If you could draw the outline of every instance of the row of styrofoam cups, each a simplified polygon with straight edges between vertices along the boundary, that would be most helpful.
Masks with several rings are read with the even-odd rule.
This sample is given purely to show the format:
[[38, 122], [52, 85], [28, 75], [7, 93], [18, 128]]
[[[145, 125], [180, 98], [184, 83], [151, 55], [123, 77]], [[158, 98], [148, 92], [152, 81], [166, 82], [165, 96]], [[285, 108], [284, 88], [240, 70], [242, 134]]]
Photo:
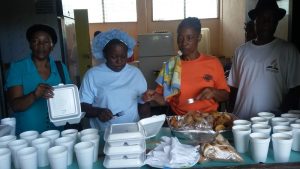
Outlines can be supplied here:
[[[49, 130], [44, 132], [40, 134], [36, 131], [27, 131], [20, 134], [20, 139], [18, 139], [13, 135], [9, 135], [0, 137], [0, 159], [1, 169], [10, 169], [12, 160], [15, 169], [33, 169], [39, 167], [44, 167], [50, 164], [52, 169], [66, 169], [68, 165], [72, 164], [73, 160], [73, 149], [75, 149], [76, 156], [78, 165], [80, 169], [92, 169], [93, 165], [93, 162], [97, 161], [99, 145], [99, 141], [100, 137], [97, 129], [86, 129], [79, 132], [75, 129], [68, 129], [61, 132], [61, 133], [58, 130]], [[82, 142], [76, 143], [78, 139]], [[60, 133], [62, 135], [60, 138]]]
[[[300, 151], [300, 122], [296, 120], [290, 121], [294, 124], [290, 124], [289, 120], [287, 124], [286, 121], [281, 119], [277, 120], [279, 118], [273, 117], [269, 118], [273, 127], [273, 133], [270, 138], [271, 131], [271, 127], [268, 121], [267, 122], [259, 117], [251, 118], [251, 122], [247, 120], [235, 120], [234, 125], [232, 129], [233, 133], [235, 146], [238, 152], [243, 153], [247, 152], [249, 143], [250, 141], [250, 149], [252, 158], [256, 162], [265, 162], [266, 160], [270, 141], [272, 137], [272, 139], [274, 154], [274, 158], [276, 162], [288, 162], [291, 150]], [[268, 114], [268, 112], [263, 112], [263, 114]], [[252, 121], [252, 126], [250, 125]]]

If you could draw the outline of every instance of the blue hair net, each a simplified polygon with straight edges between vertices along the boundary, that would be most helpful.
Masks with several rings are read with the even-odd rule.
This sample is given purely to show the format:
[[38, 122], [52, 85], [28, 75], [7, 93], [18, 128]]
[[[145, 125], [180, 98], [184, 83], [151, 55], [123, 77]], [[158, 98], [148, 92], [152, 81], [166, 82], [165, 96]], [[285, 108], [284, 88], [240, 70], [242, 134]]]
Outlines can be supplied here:
[[118, 29], [111, 29], [111, 30], [104, 32], [102, 32], [96, 36], [93, 40], [92, 45], [92, 50], [93, 56], [97, 59], [104, 59], [104, 55], [103, 51], [104, 47], [108, 44], [108, 42], [114, 39], [117, 39], [123, 42], [128, 48], [127, 56], [128, 58], [132, 56], [134, 47], [136, 44], [135, 40], [125, 32], [122, 31]]

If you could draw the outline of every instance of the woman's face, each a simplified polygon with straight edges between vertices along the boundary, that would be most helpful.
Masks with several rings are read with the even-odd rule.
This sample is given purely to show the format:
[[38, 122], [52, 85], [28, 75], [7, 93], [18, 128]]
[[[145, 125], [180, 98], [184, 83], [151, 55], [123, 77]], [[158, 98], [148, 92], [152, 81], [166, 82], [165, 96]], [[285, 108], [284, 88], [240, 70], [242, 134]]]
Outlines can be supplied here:
[[199, 39], [199, 33], [196, 32], [193, 28], [189, 27], [183, 27], [183, 28], [179, 30], [177, 40], [178, 48], [180, 49], [183, 54], [183, 56], [187, 56], [196, 52], [197, 52], [198, 45]]
[[53, 45], [51, 37], [47, 32], [42, 31], [38, 31], [34, 33], [31, 40], [30, 41], [30, 47], [32, 51], [34, 57], [37, 59], [43, 60], [44, 59], [48, 59], [49, 55], [53, 48]]
[[106, 61], [106, 65], [112, 70], [116, 72], [120, 72], [125, 66], [127, 61], [127, 47], [125, 45], [119, 44], [113, 44], [113, 45], [109, 47], [106, 54], [105, 55]]

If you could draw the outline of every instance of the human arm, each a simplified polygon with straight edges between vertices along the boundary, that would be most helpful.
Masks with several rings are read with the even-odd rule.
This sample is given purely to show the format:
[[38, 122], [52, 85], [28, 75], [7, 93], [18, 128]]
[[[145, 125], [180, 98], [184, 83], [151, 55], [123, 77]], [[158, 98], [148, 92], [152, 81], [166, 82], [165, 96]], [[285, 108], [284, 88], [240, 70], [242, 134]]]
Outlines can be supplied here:
[[208, 86], [203, 88], [200, 92], [195, 98], [197, 100], [208, 100], [212, 99], [217, 102], [223, 102], [228, 100], [229, 98], [229, 92], [230, 90], [225, 79], [223, 66], [222, 65], [219, 61], [220, 60], [215, 59], [214, 62], [211, 63], [214, 64], [214, 70], [211, 79], [214, 83], [213, 82], [213, 86]]
[[238, 88], [237, 88], [230, 86], [229, 102], [228, 105], [228, 112], [233, 112], [236, 100], [236, 99]]
[[143, 104], [142, 103], [138, 103], [138, 110], [140, 118], [141, 119], [146, 118], [151, 116], [151, 111], [150, 104], [151, 103], [147, 102]]
[[299, 108], [300, 100], [300, 86], [297, 86], [297, 87], [289, 89], [288, 93], [287, 94], [283, 99], [282, 105], [281, 107], [283, 108], [281, 108], [283, 112], [287, 112], [289, 110], [298, 110], [300, 107]]
[[91, 118], [95, 118], [95, 117], [99, 119], [100, 121], [105, 122], [111, 120], [113, 118], [113, 114], [112, 113], [109, 109], [105, 108], [93, 107], [92, 104], [87, 104], [89, 103], [82, 102], [81, 104], [81, 108], [83, 112], [86, 112], [86, 117]]
[[53, 89], [50, 85], [41, 83], [42, 84], [39, 84], [35, 90], [25, 95], [23, 93], [23, 88], [21, 85], [10, 87], [9, 87], [7, 91], [8, 101], [10, 106], [14, 112], [19, 112], [24, 111], [30, 107], [37, 99], [42, 98], [46, 99], [51, 98], [53, 97], [54, 93], [53, 94]]

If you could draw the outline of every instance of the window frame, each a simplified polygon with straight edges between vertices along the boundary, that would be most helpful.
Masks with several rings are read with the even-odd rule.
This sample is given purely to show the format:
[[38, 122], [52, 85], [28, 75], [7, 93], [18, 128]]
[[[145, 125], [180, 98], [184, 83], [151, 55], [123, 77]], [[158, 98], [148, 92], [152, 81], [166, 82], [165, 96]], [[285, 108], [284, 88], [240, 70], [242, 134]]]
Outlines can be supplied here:
[[[105, 16], [105, 0], [97, 0], [101, 3], [98, 3], [102, 6], [102, 10], [100, 11], [102, 16], [102, 17], [101, 19], [101, 15], [99, 21], [95, 22], [89, 22], [89, 24], [107, 24], [122, 23], [137, 23], [138, 21], [138, 13], [137, 0], [135, 0], [135, 7], [136, 21], [116, 21], [118, 22], [105, 21], [107, 20]], [[73, 6], [73, 9], [85, 9], [89, 10], [86, 8], [76, 8], [76, 6]], [[101, 9], [100, 7], [99, 10]]]
[[[153, 16], [154, 16], [153, 0], [151, 0], [151, 9], [152, 7], [151, 20], [153, 22], [163, 22], [176, 21], [180, 21], [186, 18], [187, 18], [186, 15], [186, 0], [184, 0], [184, 8], [183, 6], [184, 10], [183, 8], [184, 12], [184, 18], [180, 19], [170, 20], [154, 20]], [[198, 18], [202, 20], [218, 19], [220, 18], [220, 0], [217, 0], [217, 17], [215, 18]]]

